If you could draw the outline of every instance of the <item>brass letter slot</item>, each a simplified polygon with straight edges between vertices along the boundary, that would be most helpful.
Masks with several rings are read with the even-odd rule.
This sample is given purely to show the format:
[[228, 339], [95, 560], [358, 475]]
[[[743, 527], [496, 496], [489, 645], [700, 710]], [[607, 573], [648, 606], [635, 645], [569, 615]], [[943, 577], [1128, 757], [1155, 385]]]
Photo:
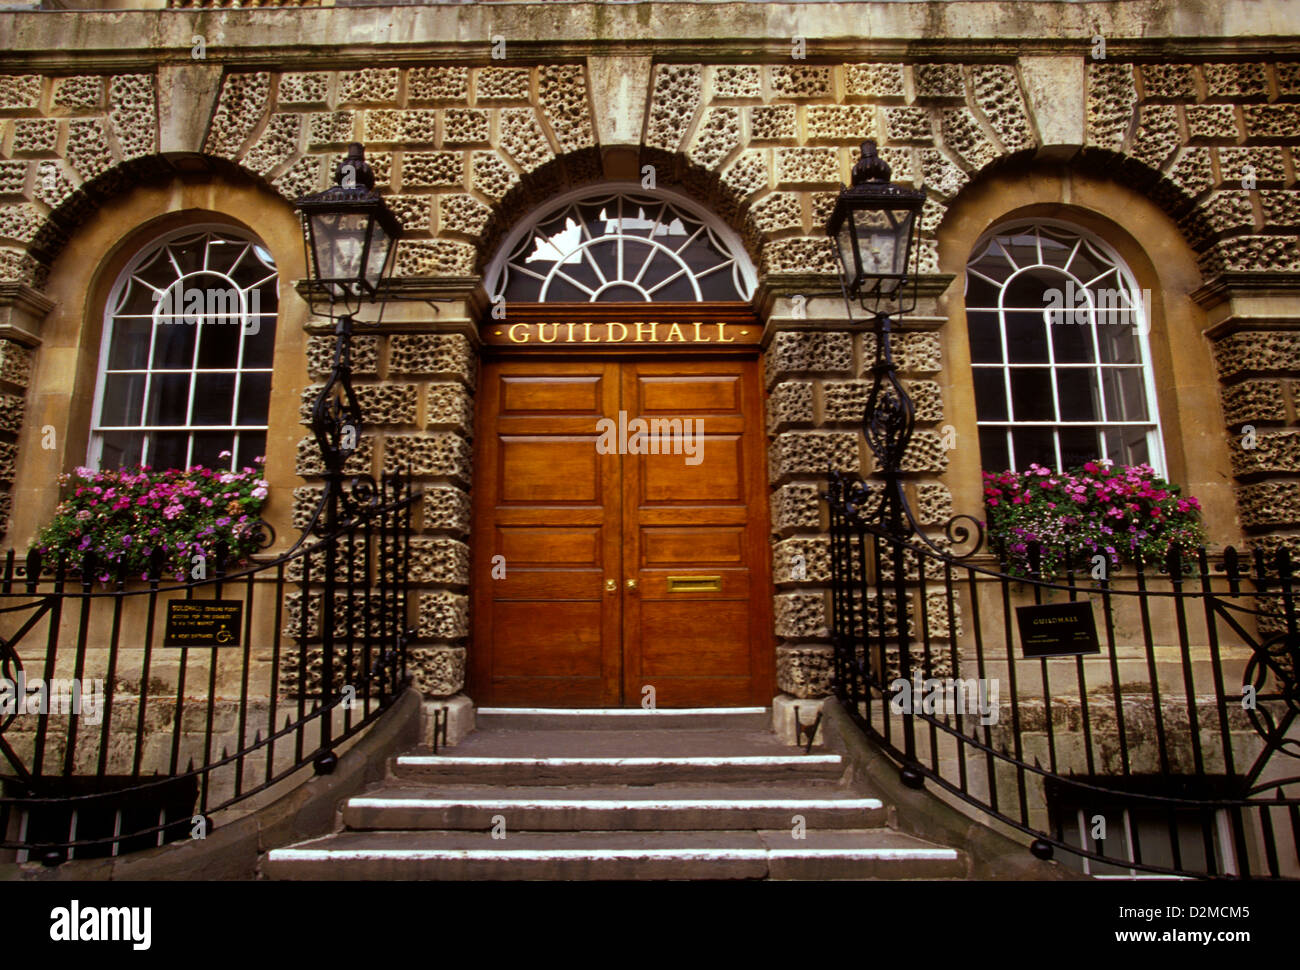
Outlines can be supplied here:
[[704, 575], [700, 576], [667, 576], [668, 592], [691, 592], [722, 591], [722, 577], [718, 575]]

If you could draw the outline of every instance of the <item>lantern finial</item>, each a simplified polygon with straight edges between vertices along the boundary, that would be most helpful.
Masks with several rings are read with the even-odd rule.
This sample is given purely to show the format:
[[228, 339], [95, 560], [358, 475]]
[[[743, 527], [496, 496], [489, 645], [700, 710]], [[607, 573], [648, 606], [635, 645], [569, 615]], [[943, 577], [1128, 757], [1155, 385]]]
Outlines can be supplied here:
[[375, 180], [372, 169], [365, 160], [363, 146], [359, 143], [353, 142], [349, 144], [347, 155], [337, 163], [334, 175], [335, 184], [344, 188], [353, 188], [360, 186], [370, 191], [374, 188]]
[[860, 151], [861, 157], [853, 166], [851, 173], [852, 184], [856, 186], [868, 182], [889, 182], [891, 174], [891, 168], [878, 153], [877, 145], [874, 140], [867, 140], [862, 143]]

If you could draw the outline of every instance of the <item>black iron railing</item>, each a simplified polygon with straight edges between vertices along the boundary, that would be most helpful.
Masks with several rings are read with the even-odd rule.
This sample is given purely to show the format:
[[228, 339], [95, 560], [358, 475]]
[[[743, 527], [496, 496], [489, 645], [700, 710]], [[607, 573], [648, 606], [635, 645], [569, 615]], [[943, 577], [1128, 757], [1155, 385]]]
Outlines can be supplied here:
[[[1300, 873], [1300, 781], [1293, 758], [1300, 757], [1300, 658], [1295, 571], [1285, 550], [1273, 558], [1172, 548], [1160, 567], [1135, 566], [1094, 580], [1090, 563], [1067, 563], [1051, 582], [1038, 577], [1038, 557], [1030, 550], [1030, 576], [1013, 576], [1005, 558], [985, 547], [980, 529], [952, 527], [937, 540], [899, 525], [886, 490], [833, 473], [827, 498], [830, 508], [835, 692], [865, 733], [897, 761], [904, 781], [917, 787], [931, 781], [942, 796], [982, 818], [1030, 837], [1035, 855], [1059, 858], [1094, 875], [1158, 874], [1209, 877], [1299, 877]], [[1029, 658], [1018, 628], [1018, 607], [1085, 603], [1097, 630], [1097, 653]]]

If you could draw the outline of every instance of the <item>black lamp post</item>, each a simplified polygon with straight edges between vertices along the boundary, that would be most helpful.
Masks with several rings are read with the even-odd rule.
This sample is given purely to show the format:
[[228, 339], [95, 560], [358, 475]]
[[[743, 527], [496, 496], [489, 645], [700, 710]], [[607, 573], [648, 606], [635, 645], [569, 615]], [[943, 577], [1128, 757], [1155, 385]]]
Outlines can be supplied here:
[[914, 532], [914, 524], [902, 490], [901, 463], [916, 424], [913, 402], [898, 380], [890, 342], [892, 325], [888, 310], [905, 314], [916, 307], [915, 269], [909, 274], [917, 218], [925, 202], [925, 191], [889, 182], [891, 169], [879, 155], [874, 141], [865, 141], [852, 171], [852, 185], [842, 188], [827, 224], [827, 234], [835, 241], [847, 311], [852, 318], [850, 299], [855, 299], [870, 316], [876, 340], [876, 355], [872, 369], [873, 381], [864, 416], [864, 436], [881, 465], [885, 491], [875, 511], [881, 523], [900, 540]]
[[[351, 341], [354, 316], [365, 302], [382, 302], [380, 291], [392, 269], [395, 246], [402, 228], [374, 187], [374, 177], [360, 144], [353, 142], [336, 169], [333, 188], [298, 199], [309, 275], [308, 297], [314, 312], [335, 318], [337, 306], [343, 307], [335, 322], [335, 343], [331, 374], [313, 404], [311, 425], [326, 471], [322, 497], [305, 531], [324, 535], [321, 609], [322, 642], [320, 747], [314, 763], [318, 774], [329, 774], [338, 762], [330, 741], [334, 686], [334, 652], [339, 536], [348, 519], [365, 503], [378, 503], [382, 497], [370, 475], [355, 476], [349, 494], [343, 490], [343, 468], [348, 458], [357, 450], [362, 416], [359, 401], [351, 382]], [[349, 645], [355, 632], [357, 604], [350, 600], [345, 608], [345, 621], [349, 628]], [[304, 584], [301, 624], [306, 637], [308, 591], [305, 584], [308, 559], [304, 561]], [[370, 650], [370, 618], [367, 612], [361, 619], [366, 650]], [[351, 562], [345, 589], [354, 598]], [[391, 661], [391, 650], [379, 663], [380, 669]]]

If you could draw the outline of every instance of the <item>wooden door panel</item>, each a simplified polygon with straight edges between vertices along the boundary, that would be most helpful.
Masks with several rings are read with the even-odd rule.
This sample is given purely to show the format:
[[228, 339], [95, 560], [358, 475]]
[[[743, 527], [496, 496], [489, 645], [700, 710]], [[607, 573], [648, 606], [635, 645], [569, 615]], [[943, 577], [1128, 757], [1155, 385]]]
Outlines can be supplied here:
[[617, 576], [621, 565], [620, 470], [617, 455], [601, 455], [596, 451], [597, 421], [618, 409], [618, 365], [611, 362], [497, 362], [484, 365], [478, 439], [474, 533], [473, 682], [480, 704], [563, 706], [617, 705], [620, 699], [620, 596], [605, 589], [606, 579]]
[[706, 433], [702, 442], [696, 444], [699, 464], [690, 464], [682, 454], [653, 454], [641, 456], [637, 464], [642, 481], [639, 491], [642, 501], [647, 504], [700, 505], [744, 505], [746, 500], [744, 485], [744, 456], [741, 435], [714, 435]]

